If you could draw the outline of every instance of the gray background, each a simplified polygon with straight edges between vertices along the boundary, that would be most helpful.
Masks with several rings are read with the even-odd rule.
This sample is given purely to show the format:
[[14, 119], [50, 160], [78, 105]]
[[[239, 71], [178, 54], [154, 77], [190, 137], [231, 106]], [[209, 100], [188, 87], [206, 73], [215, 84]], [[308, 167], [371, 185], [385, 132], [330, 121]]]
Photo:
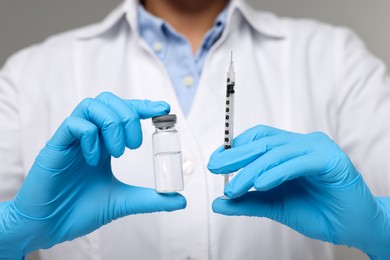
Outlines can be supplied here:
[[[53, 34], [99, 21], [113, 8], [122, 1], [120, 0], [29, 0], [0, 0], [0, 67], [9, 56], [20, 49], [41, 41]], [[280, 15], [294, 17], [304, 17], [318, 19], [332, 24], [350, 27], [362, 37], [371, 51], [390, 65], [390, 52], [388, 48], [390, 44], [390, 16], [388, 12], [390, 8], [390, 1], [386, 0], [369, 1], [365, 0], [291, 0], [287, 1], [277, 0], [248, 0], [253, 6], [266, 10], [270, 10]], [[344, 247], [338, 247], [338, 259], [351, 260], [369, 259], [358, 251]], [[39, 259], [34, 254], [26, 259]]]

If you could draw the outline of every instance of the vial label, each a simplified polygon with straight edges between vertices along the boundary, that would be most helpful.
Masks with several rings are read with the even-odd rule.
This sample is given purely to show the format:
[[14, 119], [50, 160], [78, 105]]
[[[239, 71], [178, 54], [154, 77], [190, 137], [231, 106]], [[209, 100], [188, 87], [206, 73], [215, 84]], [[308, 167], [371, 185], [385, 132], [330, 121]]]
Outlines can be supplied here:
[[182, 169], [182, 158], [180, 150], [175, 152], [164, 152], [155, 154], [154, 159], [154, 167], [156, 187], [157, 192], [171, 192], [180, 191], [184, 189]]

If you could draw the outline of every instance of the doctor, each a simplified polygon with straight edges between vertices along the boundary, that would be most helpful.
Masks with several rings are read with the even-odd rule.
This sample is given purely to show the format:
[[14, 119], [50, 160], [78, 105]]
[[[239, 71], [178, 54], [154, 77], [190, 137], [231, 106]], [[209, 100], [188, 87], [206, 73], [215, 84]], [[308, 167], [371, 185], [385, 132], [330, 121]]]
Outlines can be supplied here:
[[[357, 247], [374, 259], [388, 259], [390, 255], [390, 204], [388, 195], [390, 186], [390, 161], [386, 157], [390, 143], [390, 82], [382, 62], [372, 56], [350, 31], [311, 21], [280, 18], [268, 13], [255, 11], [239, 0], [192, 1], [154, 0], [143, 1], [127, 0], [101, 23], [59, 35], [20, 52], [8, 60], [0, 74], [0, 195], [0, 259], [20, 259], [33, 250], [51, 248], [40, 252], [41, 259], [333, 259], [333, 247], [324, 241]], [[147, 118], [170, 112], [178, 114], [182, 146], [185, 188], [182, 194], [161, 195], [153, 191], [151, 136], [153, 128]], [[235, 131], [238, 135], [231, 150], [216, 149], [223, 141], [225, 79], [230, 50], [234, 50], [237, 76]], [[224, 188], [221, 174], [239, 170], [237, 176]], [[261, 218], [234, 217], [230, 215], [265, 217]], [[223, 190], [229, 200], [219, 198]]]

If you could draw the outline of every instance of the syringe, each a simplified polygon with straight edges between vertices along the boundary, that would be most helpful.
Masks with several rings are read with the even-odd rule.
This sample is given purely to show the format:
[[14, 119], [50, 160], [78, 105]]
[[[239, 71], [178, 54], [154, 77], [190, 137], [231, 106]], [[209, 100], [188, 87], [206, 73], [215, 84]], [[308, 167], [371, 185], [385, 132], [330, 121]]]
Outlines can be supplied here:
[[[233, 61], [233, 52], [231, 52], [231, 60], [229, 66], [229, 68], [227, 74], [227, 82], [226, 97], [225, 120], [224, 146], [225, 151], [226, 150], [231, 148], [233, 144], [233, 137], [234, 115], [234, 97], [235, 89], [234, 91], [235, 81], [235, 75]], [[229, 177], [233, 175], [231, 174], [225, 174], [224, 177], [224, 187], [229, 181]]]

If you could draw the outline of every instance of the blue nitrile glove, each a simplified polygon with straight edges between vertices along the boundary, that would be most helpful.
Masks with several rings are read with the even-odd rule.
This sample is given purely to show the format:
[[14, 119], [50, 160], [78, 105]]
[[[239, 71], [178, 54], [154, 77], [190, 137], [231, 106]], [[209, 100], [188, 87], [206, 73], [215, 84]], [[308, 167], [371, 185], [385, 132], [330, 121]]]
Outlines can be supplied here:
[[[374, 197], [346, 154], [332, 140], [322, 133], [300, 134], [288, 132], [265, 126], [255, 126], [234, 139], [233, 149], [224, 151], [222, 146], [212, 154], [208, 166], [211, 172], [220, 174], [234, 172], [240, 170], [237, 174], [226, 186], [224, 192], [230, 199], [218, 198], [213, 202], [213, 212], [233, 216], [240, 215], [266, 217], [272, 219], [290, 227], [308, 237], [338, 244], [342, 244], [358, 248], [374, 259], [390, 259], [390, 197], [384, 198]], [[253, 187], [257, 190], [248, 192]]]
[[112, 221], [130, 214], [147, 213], [159, 211], [171, 211], [184, 208], [186, 204], [185, 198], [178, 194], [161, 195], [157, 193], [152, 189], [126, 185], [117, 180], [113, 175], [110, 162], [111, 156], [118, 157], [122, 155], [126, 147], [134, 150], [142, 144], [142, 134], [140, 120], [168, 113], [170, 109], [168, 104], [164, 102], [154, 102], [143, 100], [123, 100], [109, 93], [103, 93], [95, 99], [86, 99], [79, 104], [70, 117], [65, 120], [45, 147], [40, 152], [25, 181], [13, 201], [4, 202], [0, 204], [0, 259], [20, 259], [25, 255], [37, 249], [48, 248], [56, 244], [87, 234]]

